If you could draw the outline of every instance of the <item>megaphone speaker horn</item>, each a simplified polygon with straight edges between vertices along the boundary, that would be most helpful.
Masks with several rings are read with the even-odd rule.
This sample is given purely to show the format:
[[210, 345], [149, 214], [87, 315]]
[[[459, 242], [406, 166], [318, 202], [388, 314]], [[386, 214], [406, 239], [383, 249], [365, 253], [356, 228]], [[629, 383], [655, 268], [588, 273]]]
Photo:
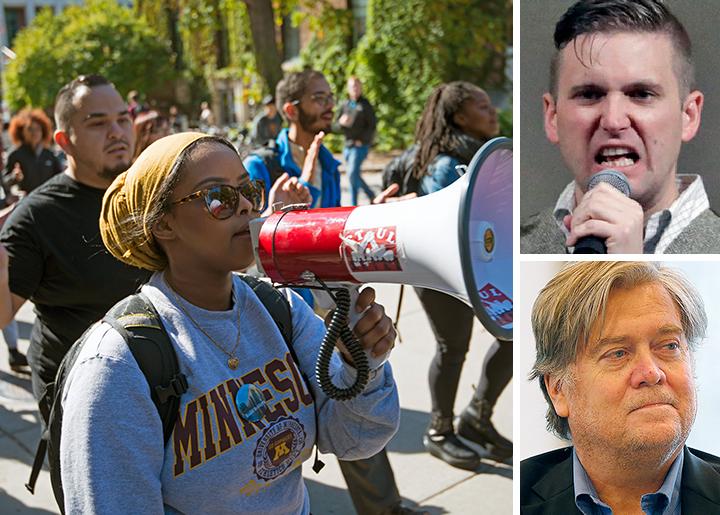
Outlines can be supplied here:
[[267, 218], [254, 236], [258, 267], [275, 282], [300, 286], [311, 283], [316, 277], [328, 282], [375, 283], [399, 283], [429, 288], [455, 296], [473, 307], [476, 316], [496, 338], [512, 340], [512, 141], [506, 138], [497, 138], [485, 144], [476, 154], [462, 177], [449, 186], [435, 193], [411, 200], [366, 206], [307, 210], [289, 210], [277, 212]]

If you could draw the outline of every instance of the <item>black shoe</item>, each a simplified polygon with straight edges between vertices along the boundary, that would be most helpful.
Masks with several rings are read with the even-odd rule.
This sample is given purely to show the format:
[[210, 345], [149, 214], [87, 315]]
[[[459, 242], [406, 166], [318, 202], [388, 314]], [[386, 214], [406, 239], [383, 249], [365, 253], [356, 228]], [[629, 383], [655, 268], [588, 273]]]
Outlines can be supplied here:
[[488, 453], [490, 458], [496, 459], [502, 461], [512, 458], [513, 452], [513, 445], [511, 441], [499, 434], [492, 424], [490, 419], [492, 414], [492, 407], [485, 401], [473, 399], [470, 404], [461, 414], [459, 418], [457, 432], [460, 436], [480, 445]]
[[9, 364], [11, 370], [16, 372], [23, 371], [28, 365], [27, 359], [21, 352], [16, 349], [9, 349], [9, 356], [8, 360]]
[[455, 467], [467, 470], [476, 470], [480, 464], [480, 459], [476, 452], [466, 445], [455, 435], [452, 425], [452, 417], [439, 417], [433, 416], [431, 424], [423, 439], [425, 449], [432, 455]]
[[429, 515], [429, 513], [421, 508], [412, 508], [405, 505], [401, 502], [399, 502], [390, 508], [383, 511], [381, 515]]

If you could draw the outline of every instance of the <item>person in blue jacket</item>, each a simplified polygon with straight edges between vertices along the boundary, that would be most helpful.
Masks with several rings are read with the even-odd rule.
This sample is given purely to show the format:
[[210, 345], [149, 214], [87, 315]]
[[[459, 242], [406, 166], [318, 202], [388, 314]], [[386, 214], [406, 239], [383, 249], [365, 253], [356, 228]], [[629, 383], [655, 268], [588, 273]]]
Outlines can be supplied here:
[[266, 186], [266, 199], [269, 194], [271, 185], [285, 172], [309, 189], [312, 197], [311, 207], [339, 207], [341, 197], [339, 167], [339, 163], [327, 148], [322, 145], [322, 140], [326, 132], [330, 131], [334, 115], [335, 98], [323, 74], [314, 70], [290, 73], [278, 83], [276, 90], [276, 101], [281, 113], [289, 123], [289, 128], [281, 131], [275, 141], [273, 152], [267, 153], [252, 153], [243, 161], [251, 180], [262, 179]]

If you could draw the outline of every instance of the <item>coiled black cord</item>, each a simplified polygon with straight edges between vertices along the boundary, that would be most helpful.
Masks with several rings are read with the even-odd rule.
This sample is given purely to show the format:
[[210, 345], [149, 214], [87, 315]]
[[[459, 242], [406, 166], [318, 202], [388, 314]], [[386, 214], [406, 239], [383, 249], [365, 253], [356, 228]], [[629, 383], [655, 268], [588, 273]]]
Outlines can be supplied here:
[[[332, 316], [331, 320], [321, 344], [316, 366], [316, 378], [321, 389], [330, 398], [342, 401], [352, 399], [362, 392], [367, 384], [369, 377], [369, 370], [368, 359], [360, 343], [349, 328], [347, 322], [350, 305], [350, 295], [347, 289], [342, 288], [335, 290], [333, 297], [337, 306]], [[331, 357], [338, 337], [342, 340], [352, 358], [357, 373], [354, 384], [347, 388], [339, 388], [333, 384], [329, 373]]]

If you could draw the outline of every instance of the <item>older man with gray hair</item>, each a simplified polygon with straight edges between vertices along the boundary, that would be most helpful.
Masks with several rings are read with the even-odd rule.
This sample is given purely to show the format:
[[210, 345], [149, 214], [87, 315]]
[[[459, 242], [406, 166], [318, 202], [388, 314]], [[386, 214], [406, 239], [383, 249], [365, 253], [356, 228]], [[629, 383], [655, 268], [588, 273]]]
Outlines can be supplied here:
[[533, 306], [532, 320], [537, 356], [530, 378], [537, 378], [548, 404], [547, 428], [574, 445], [530, 458], [521, 462], [521, 514], [641, 514], [666, 515], [720, 513], [720, 458], [684, 446], [695, 418], [697, 405], [693, 352], [706, 333], [707, 319], [700, 294], [679, 272], [651, 262], [582, 262], [569, 265], [544, 287]]

